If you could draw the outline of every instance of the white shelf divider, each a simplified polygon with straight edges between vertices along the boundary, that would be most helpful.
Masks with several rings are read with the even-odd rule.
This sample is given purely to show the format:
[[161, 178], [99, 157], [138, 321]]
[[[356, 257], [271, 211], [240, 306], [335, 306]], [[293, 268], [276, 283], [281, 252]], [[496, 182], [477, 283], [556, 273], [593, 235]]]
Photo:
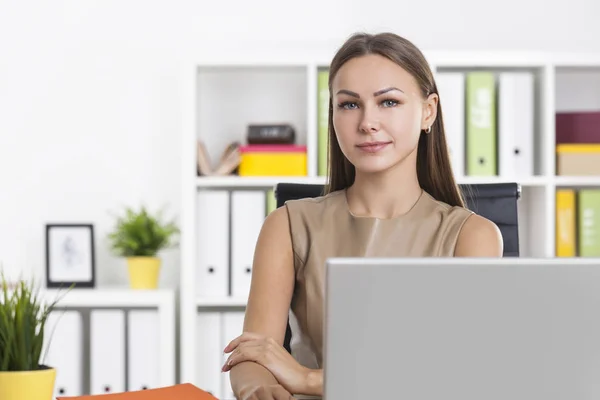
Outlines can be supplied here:
[[600, 177], [592, 176], [558, 176], [553, 178], [553, 183], [558, 187], [572, 186], [575, 187], [600, 187]]
[[197, 308], [217, 308], [240, 307], [246, 307], [247, 302], [248, 298], [230, 297], [199, 297], [196, 302]]
[[307, 136], [306, 140], [307, 146], [307, 158], [308, 162], [307, 169], [307, 173], [309, 177], [314, 177], [318, 175], [318, 165], [317, 161], [318, 157], [317, 112], [318, 105], [317, 96], [317, 75], [318, 65], [312, 63], [308, 63], [307, 68], [307, 128], [306, 132]]
[[174, 294], [172, 290], [165, 289], [147, 290], [135, 290], [122, 287], [109, 287], [103, 288], [44, 289], [39, 292], [47, 302], [56, 299], [60, 299], [56, 307], [75, 308], [79, 307], [92, 308], [113, 307], [117, 308], [121, 307], [124, 308], [147, 307], [165, 309], [173, 305], [174, 301]]
[[262, 188], [269, 189], [282, 182], [289, 183], [321, 184], [325, 183], [325, 177], [298, 177], [294, 176], [284, 177], [240, 177], [236, 176], [216, 177], [200, 177], [196, 180], [198, 188]]

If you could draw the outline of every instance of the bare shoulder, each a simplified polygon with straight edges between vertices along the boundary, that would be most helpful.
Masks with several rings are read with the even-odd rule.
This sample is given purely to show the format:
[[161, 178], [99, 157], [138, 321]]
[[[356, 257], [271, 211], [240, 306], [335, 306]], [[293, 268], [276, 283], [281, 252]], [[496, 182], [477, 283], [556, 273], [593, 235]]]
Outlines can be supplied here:
[[271, 240], [285, 239], [287, 235], [289, 238], [289, 216], [286, 207], [279, 207], [268, 214], [263, 223], [262, 229], [261, 236], [267, 236]]
[[258, 278], [262, 279], [262, 271], [268, 271], [271, 275], [273, 269], [279, 271], [282, 269], [293, 268], [293, 251], [291, 234], [290, 229], [289, 215], [286, 207], [280, 207], [269, 213], [265, 219], [261, 228], [256, 245], [254, 257], [254, 270]]
[[501, 233], [497, 225], [491, 221], [477, 214], [472, 214], [465, 222], [458, 236], [454, 255], [457, 257], [501, 257], [503, 253], [503, 241]]

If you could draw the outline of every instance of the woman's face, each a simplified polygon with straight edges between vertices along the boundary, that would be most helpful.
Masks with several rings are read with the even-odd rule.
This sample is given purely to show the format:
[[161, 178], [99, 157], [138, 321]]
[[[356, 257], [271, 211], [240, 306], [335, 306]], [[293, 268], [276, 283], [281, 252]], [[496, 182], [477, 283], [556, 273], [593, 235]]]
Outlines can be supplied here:
[[438, 98], [432, 95], [427, 102], [422, 96], [416, 81], [409, 73], [392, 61], [378, 55], [368, 55], [349, 60], [339, 70], [332, 83], [333, 124], [341, 150], [357, 170], [370, 173], [386, 170], [400, 163], [416, 151], [421, 129], [426, 129], [433, 124]]

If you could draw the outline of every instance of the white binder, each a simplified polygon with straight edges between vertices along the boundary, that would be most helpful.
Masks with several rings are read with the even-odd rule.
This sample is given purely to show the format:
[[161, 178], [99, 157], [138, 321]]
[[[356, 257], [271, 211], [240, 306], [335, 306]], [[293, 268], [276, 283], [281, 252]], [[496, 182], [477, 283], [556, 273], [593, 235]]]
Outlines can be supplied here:
[[78, 396], [83, 395], [83, 363], [89, 361], [83, 359], [83, 330], [82, 319], [80, 313], [76, 311], [71, 311], [55, 310], [49, 314], [45, 327], [44, 334], [44, 342], [41, 360], [43, 364], [52, 367], [56, 369], [56, 377], [54, 389], [54, 397]]
[[159, 374], [160, 362], [159, 358], [160, 352], [160, 339], [159, 316], [157, 310], [131, 310], [128, 316], [128, 343], [127, 347], [128, 355], [128, 391], [135, 391], [160, 387]]
[[226, 297], [229, 293], [229, 192], [225, 190], [200, 190], [197, 195], [197, 228], [198, 232], [197, 255], [197, 295], [203, 297]]
[[498, 82], [499, 86], [498, 91], [499, 98], [498, 105], [498, 119], [499, 133], [498, 137], [499, 163], [499, 173], [501, 177], [512, 179], [523, 176], [528, 177], [533, 176], [534, 170], [534, 114], [535, 110], [534, 103], [534, 78], [532, 73], [526, 72], [505, 72], [499, 74]]
[[231, 254], [231, 261], [232, 297], [247, 297], [249, 293], [251, 280], [252, 265], [256, 243], [266, 215], [265, 203], [266, 201], [266, 192], [261, 190], [243, 191], [241, 190], [232, 192], [231, 219], [232, 217]]
[[[243, 333], [243, 329], [245, 313], [242, 311], [224, 311], [222, 317], [223, 324], [222, 343], [222, 349], [232, 340]], [[229, 370], [222, 374], [222, 396], [221, 400], [236, 400], [231, 386]], [[223, 354], [221, 361], [221, 366], [224, 364], [231, 353]]]
[[452, 167], [455, 174], [459, 177], [466, 175], [465, 166], [465, 74], [458, 72], [438, 72], [436, 75], [436, 81], [442, 110], [442, 114]]
[[195, 341], [196, 345], [196, 367], [197, 375], [195, 385], [201, 389], [210, 393], [218, 399], [222, 399], [221, 384], [221, 373], [223, 349], [221, 337], [221, 314], [218, 312], [206, 311], [208, 312], [198, 312]]
[[90, 394], [105, 394], [125, 391], [125, 322], [124, 311], [118, 310], [91, 310], [90, 316]]

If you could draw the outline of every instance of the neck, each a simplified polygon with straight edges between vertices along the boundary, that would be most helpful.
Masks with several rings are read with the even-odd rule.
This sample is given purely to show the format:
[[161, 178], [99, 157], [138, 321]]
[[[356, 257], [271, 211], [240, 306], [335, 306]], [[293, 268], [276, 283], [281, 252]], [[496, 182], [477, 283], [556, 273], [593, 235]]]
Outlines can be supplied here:
[[409, 159], [388, 170], [375, 173], [367, 173], [356, 171], [354, 184], [347, 191], [348, 205], [354, 215], [374, 217], [382, 219], [394, 218], [408, 212], [414, 205], [423, 192], [418, 181], [414, 160]]

